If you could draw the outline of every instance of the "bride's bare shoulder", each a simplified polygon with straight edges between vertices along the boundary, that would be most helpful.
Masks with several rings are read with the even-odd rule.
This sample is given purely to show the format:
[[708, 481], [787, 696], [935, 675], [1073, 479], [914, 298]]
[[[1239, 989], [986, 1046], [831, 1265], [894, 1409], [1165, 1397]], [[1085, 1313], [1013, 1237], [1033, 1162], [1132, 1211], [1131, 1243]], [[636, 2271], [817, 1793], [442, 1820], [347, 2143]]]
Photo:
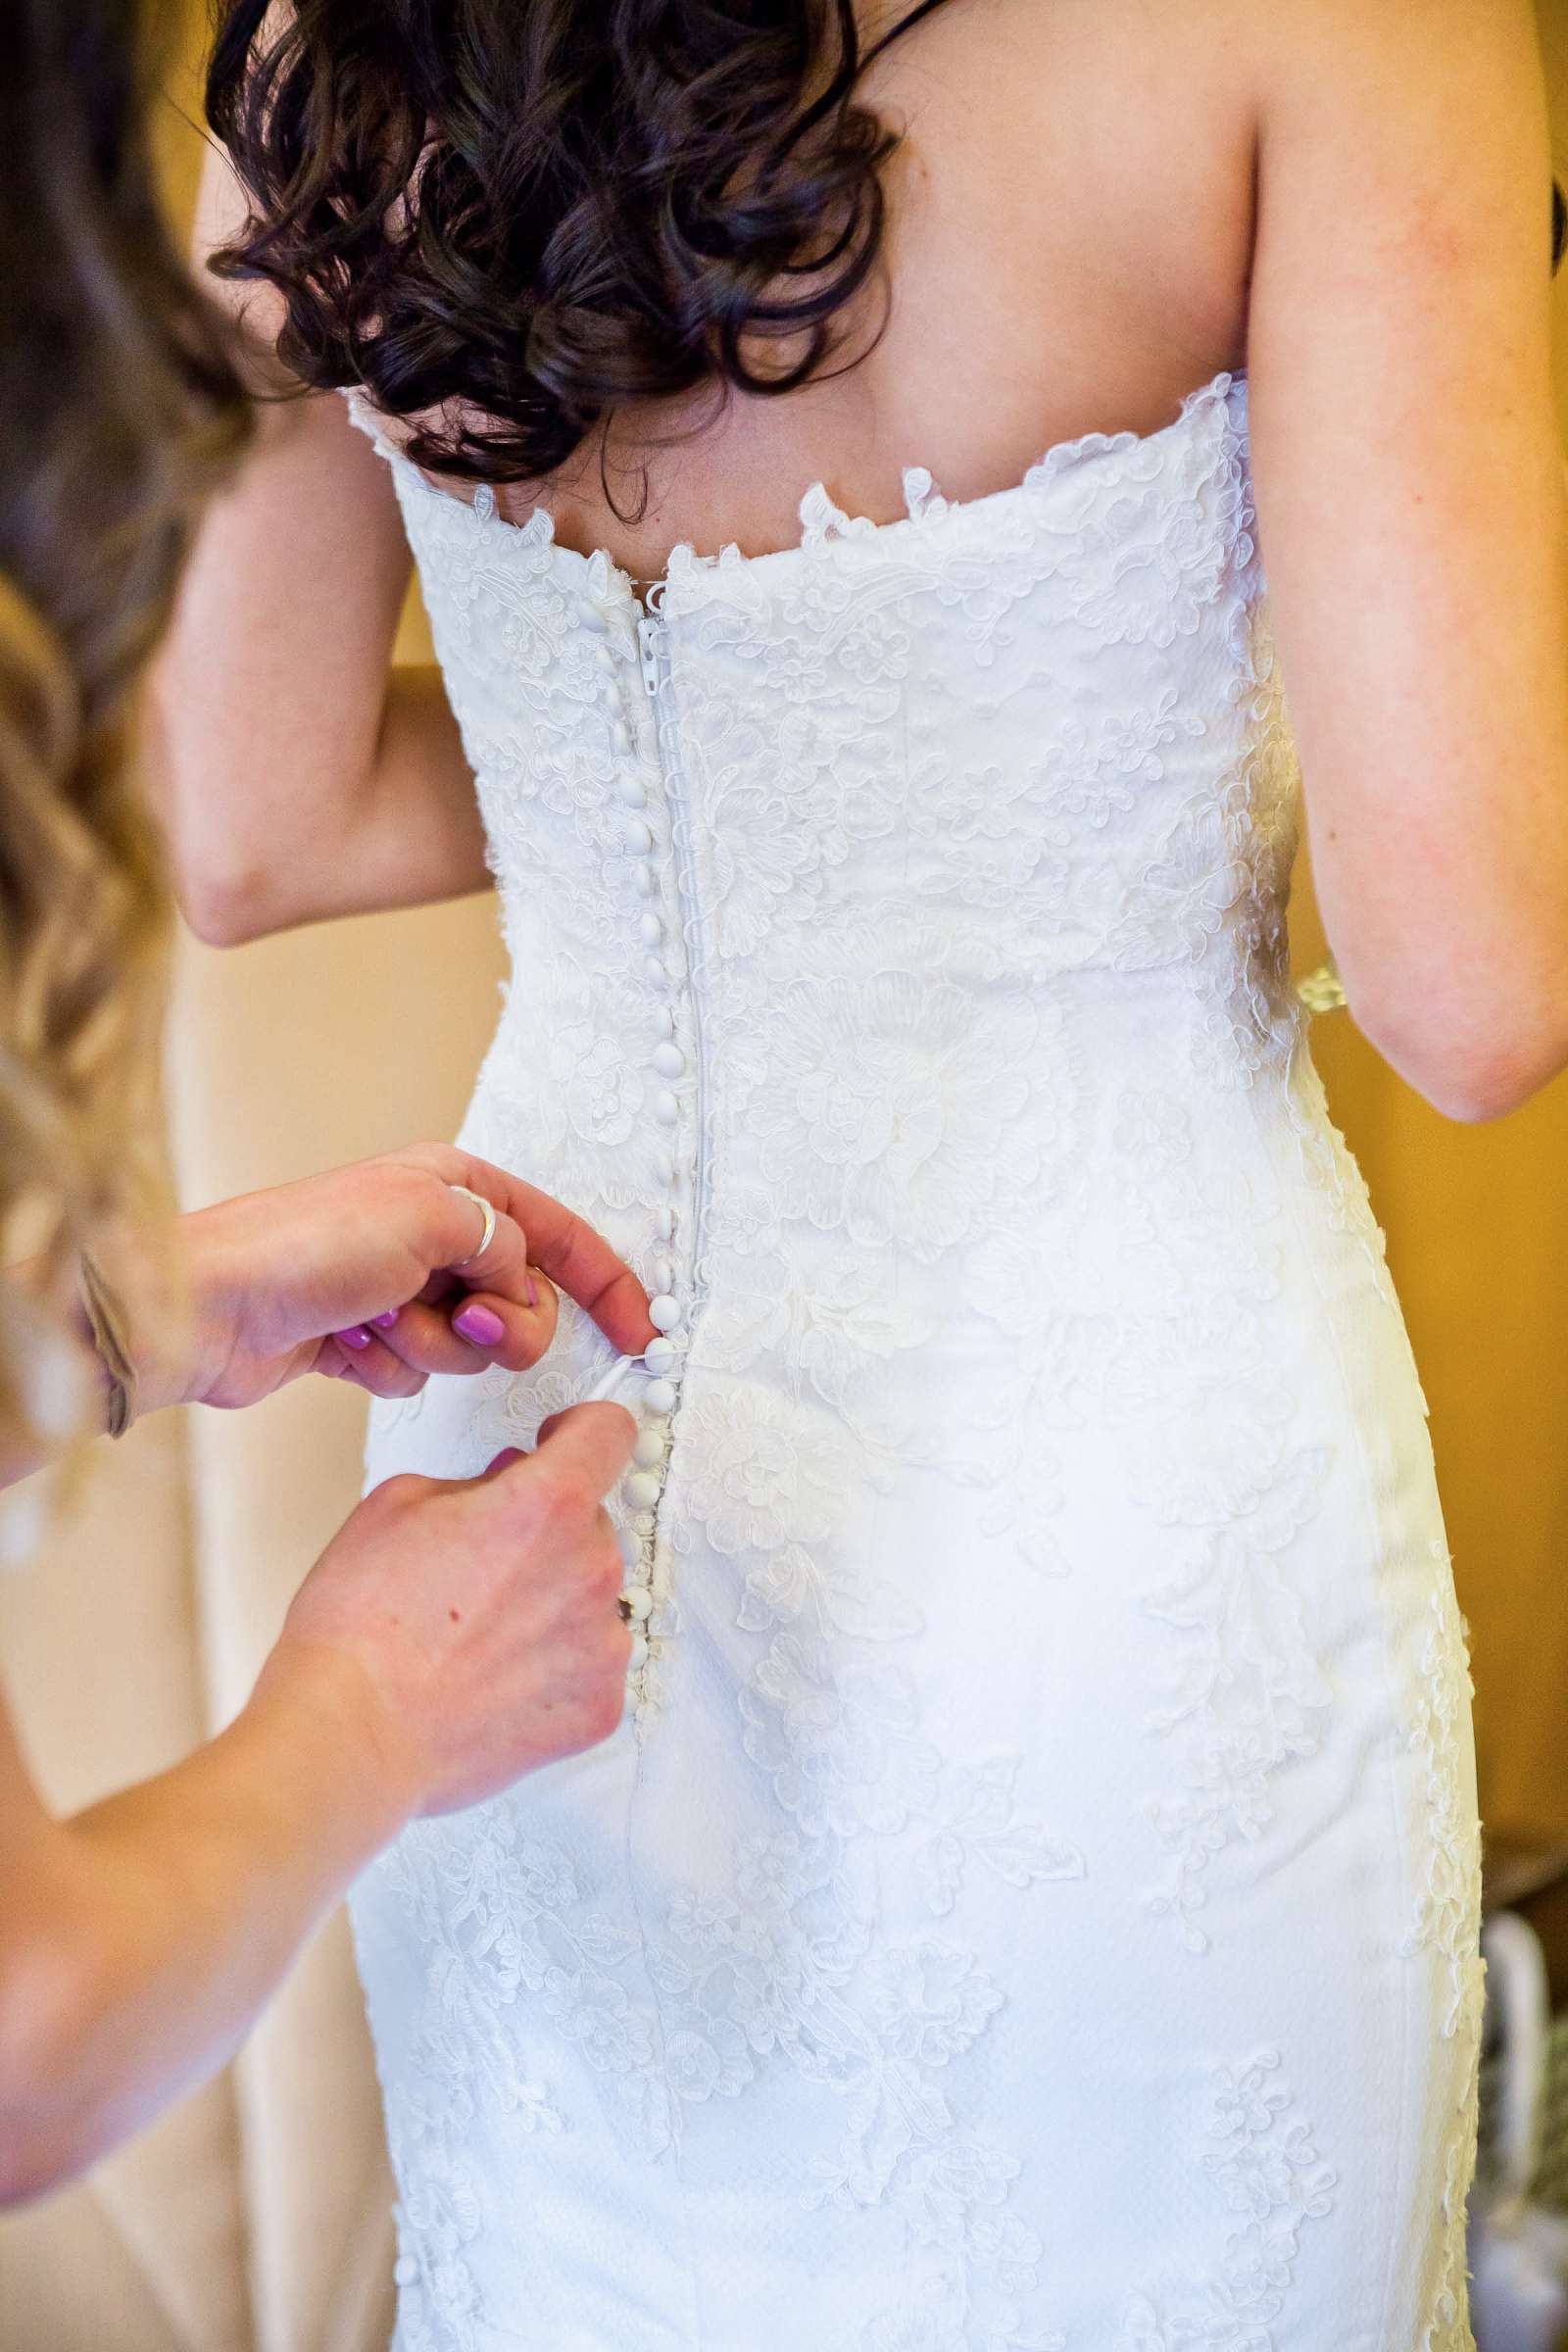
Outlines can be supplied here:
[[[1540, 38], [1536, 0], [1382, 0], [1374, 8], [1359, 0], [1097, 0], [1092, 8], [1078, 0], [946, 0], [886, 53], [889, 72], [902, 47], [911, 72], [921, 59], [954, 67], [963, 54], [999, 97], [1022, 87], [1047, 103], [1081, 69], [1106, 93], [1161, 82], [1195, 98], [1207, 89], [1261, 101], [1305, 74], [1320, 87], [1350, 96], [1362, 74], [1376, 74], [1383, 104], [1396, 107], [1418, 96], [1424, 81], [1465, 60], [1479, 60], [1485, 70], [1540, 74]], [[871, 35], [906, 16], [901, 0], [888, 0], [871, 18]]]
[[1266, 9], [1243, 0], [1197, 0], [1197, 6], [1181, 12], [1222, 38], [1244, 44], [1251, 55], [1285, 64], [1345, 61], [1382, 55], [1418, 75], [1424, 59], [1472, 50], [1520, 50], [1539, 57], [1539, 22], [1534, 0], [1489, 0], [1480, 8], [1471, 0], [1390, 0], [1368, 9], [1362, 0], [1270, 0]]

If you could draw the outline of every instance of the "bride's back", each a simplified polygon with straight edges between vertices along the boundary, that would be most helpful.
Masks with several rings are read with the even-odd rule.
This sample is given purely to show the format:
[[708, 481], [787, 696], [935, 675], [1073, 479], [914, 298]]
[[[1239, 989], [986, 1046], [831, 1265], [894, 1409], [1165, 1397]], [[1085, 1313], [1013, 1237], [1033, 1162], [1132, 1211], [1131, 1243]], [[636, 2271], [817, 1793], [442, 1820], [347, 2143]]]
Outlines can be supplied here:
[[[220, 164], [209, 173], [201, 236], [281, 275], [304, 326], [281, 356], [317, 390], [205, 529], [160, 695], [187, 901], [212, 901], [220, 937], [476, 887], [483, 876], [466, 765], [434, 699], [389, 698], [386, 669], [409, 562], [396, 504], [331, 390], [358, 377], [398, 437], [443, 399], [504, 416], [514, 456], [503, 510], [549, 509], [559, 549], [605, 549], [625, 573], [660, 578], [673, 547], [761, 555], [797, 544], [802, 494], [819, 481], [844, 513], [885, 522], [904, 513], [903, 467], [924, 467], [954, 502], [1014, 486], [1044, 451], [1092, 431], [1159, 431], [1189, 392], [1244, 368], [1256, 529], [1303, 771], [1316, 893], [1357, 1020], [1399, 1070], [1442, 1107], [1482, 1118], [1524, 1099], [1568, 1059], [1568, 527], [1549, 329], [1551, 146], [1532, 0], [1412, 0], [1397, 11], [1339, 0], [942, 0], [875, 59], [860, 93], [906, 135], [884, 168], [886, 332], [873, 287], [839, 317], [857, 364], [777, 398], [692, 388], [703, 324], [756, 324], [756, 217], [731, 199], [800, 98], [779, 59], [827, 9], [623, 5], [612, 19], [577, 0], [376, 13], [314, 0], [292, 116], [238, 145], [260, 219], [248, 228]], [[223, 0], [229, 100], [242, 102], [272, 23], [262, 0]], [[366, 44], [385, 48], [374, 104], [405, 120], [396, 153], [331, 109], [352, 107]], [[838, 215], [802, 205], [799, 174], [772, 271]], [[281, 676], [313, 682], [291, 712], [288, 760], [270, 753]], [[398, 244], [399, 198], [422, 128], [417, 237]], [[865, 0], [868, 46], [905, 13], [898, 0]], [[494, 42], [500, 64], [455, 52], [456, 25]], [[585, 78], [553, 76], [548, 35]], [[770, 37], [776, 85], [752, 72]], [[719, 84], [706, 150], [702, 100]]]
[[[660, 577], [675, 543], [711, 551], [732, 540], [751, 555], [794, 542], [802, 491], [820, 480], [846, 510], [883, 520], [903, 514], [902, 467], [926, 466], [950, 497], [971, 498], [1014, 483], [1047, 446], [1091, 429], [1152, 431], [1170, 421], [1186, 392], [1246, 361], [1256, 136], [1255, 45], [1237, 46], [1234, 0], [1208, 0], [1177, 10], [1151, 0], [950, 0], [896, 40], [868, 70], [863, 96], [904, 138], [883, 177], [889, 204], [884, 276], [852, 311], [848, 347], [858, 363], [782, 399], [733, 394], [714, 422], [706, 390], [675, 404], [626, 408], [612, 442], [609, 496], [601, 479], [597, 440], [550, 483], [498, 493], [503, 514], [549, 507], [561, 541], [585, 552], [601, 546], [642, 578]], [[905, 12], [882, 7], [864, 14], [870, 40]], [[647, 505], [636, 522], [623, 519], [647, 469]], [[871, 347], [867, 328], [885, 316], [885, 329]]]

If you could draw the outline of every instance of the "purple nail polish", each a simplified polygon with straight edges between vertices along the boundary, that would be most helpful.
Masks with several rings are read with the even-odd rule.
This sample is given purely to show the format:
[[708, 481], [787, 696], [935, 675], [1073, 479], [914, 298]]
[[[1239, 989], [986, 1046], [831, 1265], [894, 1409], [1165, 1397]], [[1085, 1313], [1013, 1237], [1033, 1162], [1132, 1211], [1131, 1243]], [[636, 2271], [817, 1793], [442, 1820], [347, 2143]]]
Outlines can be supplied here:
[[395, 1308], [370, 1319], [375, 1328], [382, 1329], [388, 1328], [397, 1322], [400, 1310]]
[[466, 1340], [480, 1348], [492, 1348], [505, 1337], [505, 1327], [499, 1316], [479, 1302], [470, 1301], [452, 1317], [453, 1327]]
[[370, 1345], [370, 1333], [363, 1327], [352, 1327], [339, 1332], [335, 1335], [344, 1346], [356, 1349], [363, 1349]]

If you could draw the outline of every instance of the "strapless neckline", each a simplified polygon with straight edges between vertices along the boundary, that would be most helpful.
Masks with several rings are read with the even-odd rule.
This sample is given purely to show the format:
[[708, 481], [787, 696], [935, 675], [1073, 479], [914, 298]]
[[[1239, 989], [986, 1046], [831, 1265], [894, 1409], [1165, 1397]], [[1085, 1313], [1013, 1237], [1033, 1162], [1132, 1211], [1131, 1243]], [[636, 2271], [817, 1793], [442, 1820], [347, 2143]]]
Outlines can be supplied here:
[[892, 555], [907, 535], [939, 522], [981, 523], [998, 518], [1019, 501], [1037, 499], [1042, 491], [1087, 467], [1135, 455], [1159, 455], [1217, 404], [1235, 399], [1239, 418], [1246, 411], [1250, 377], [1244, 369], [1223, 369], [1182, 396], [1176, 417], [1147, 432], [1092, 430], [1052, 444], [1018, 481], [963, 501], [944, 496], [929, 468], [916, 465], [902, 468], [906, 514], [880, 520], [841, 508], [820, 479], [811, 483], [797, 504], [802, 537], [790, 545], [747, 555], [731, 540], [715, 553], [699, 553], [689, 540], [673, 545], [663, 573], [651, 580], [635, 574], [602, 546], [590, 551], [575, 550], [557, 539], [554, 514], [537, 505], [520, 523], [502, 515], [490, 485], [479, 484], [471, 501], [438, 488], [381, 429], [377, 413], [356, 386], [344, 391], [356, 420], [416, 493], [467, 516], [476, 531], [578, 572], [595, 602], [615, 591], [643, 610], [656, 610], [672, 584], [701, 575], [763, 574], [834, 544], [871, 544]]

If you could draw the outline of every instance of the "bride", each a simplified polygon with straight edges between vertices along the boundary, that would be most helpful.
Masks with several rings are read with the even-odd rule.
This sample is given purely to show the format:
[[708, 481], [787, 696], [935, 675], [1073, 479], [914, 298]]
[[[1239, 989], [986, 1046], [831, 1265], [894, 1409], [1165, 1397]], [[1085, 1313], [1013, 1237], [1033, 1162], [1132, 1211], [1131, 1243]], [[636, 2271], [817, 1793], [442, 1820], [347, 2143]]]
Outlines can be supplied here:
[[[205, 525], [160, 682], [157, 758], [190, 918], [215, 941], [497, 885], [515, 972], [461, 1142], [564, 1200], [608, 1236], [654, 1294], [655, 1344], [624, 1357], [568, 1302], [551, 1363], [376, 1406], [368, 1471], [466, 1475], [570, 1399], [613, 1393], [638, 1416], [636, 1457], [612, 1500], [638, 1632], [619, 1730], [461, 1817], [415, 1823], [358, 1886], [354, 1913], [400, 2187], [400, 2352], [1198, 2352], [1469, 2348], [1464, 2249], [1481, 2004], [1479, 1840], [1466, 1656], [1416, 1371], [1361, 1175], [1329, 1118], [1288, 969], [1287, 899], [1302, 822], [1352, 1015], [1397, 1070], [1452, 1118], [1500, 1116], [1568, 1065], [1568, 528], [1549, 360], [1550, 168], [1541, 64], [1527, 5], [931, 0], [908, 16], [818, 0], [466, 0], [454, 9], [225, 0], [208, 94], [220, 140], [200, 233], [251, 334], [264, 454]], [[413, 550], [441, 667], [388, 670]]]

